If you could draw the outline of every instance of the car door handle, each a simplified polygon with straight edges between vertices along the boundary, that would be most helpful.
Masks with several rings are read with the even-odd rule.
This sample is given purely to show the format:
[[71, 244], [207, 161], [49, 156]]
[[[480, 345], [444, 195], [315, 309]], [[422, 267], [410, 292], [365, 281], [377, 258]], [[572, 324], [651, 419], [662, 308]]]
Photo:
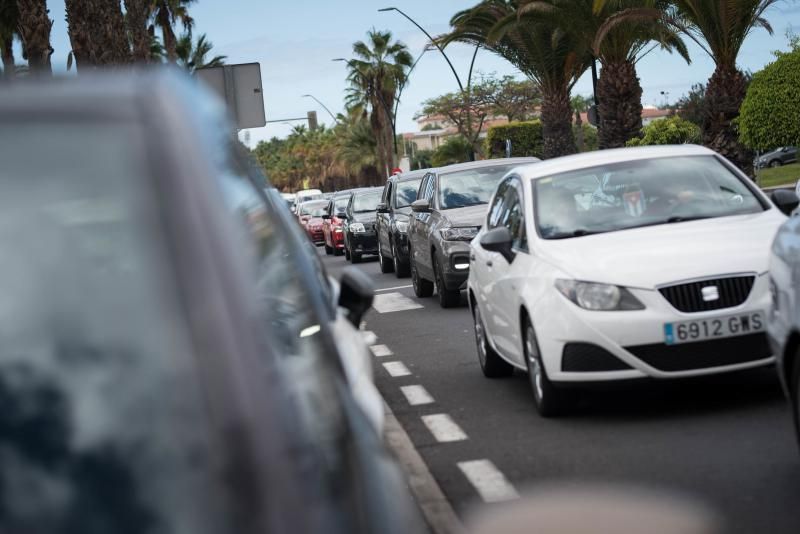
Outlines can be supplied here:
[[472, 254], [470, 254], [470, 259], [471, 261], [475, 261], [476, 258], [474, 253]]
[[493, 266], [493, 262], [491, 260], [487, 260], [486, 263], [486, 264], [488, 267], [492, 267]]

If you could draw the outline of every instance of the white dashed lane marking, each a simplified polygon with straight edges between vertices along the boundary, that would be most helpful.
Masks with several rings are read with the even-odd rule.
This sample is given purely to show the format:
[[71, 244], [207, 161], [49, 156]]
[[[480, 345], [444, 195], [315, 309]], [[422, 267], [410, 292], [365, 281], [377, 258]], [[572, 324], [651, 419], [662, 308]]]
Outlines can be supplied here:
[[409, 376], [411, 373], [409, 369], [401, 362], [397, 361], [383, 363], [383, 366], [390, 375], [390, 376], [395, 377]]
[[464, 474], [469, 481], [475, 488], [484, 502], [490, 503], [499, 502], [517, 499], [519, 496], [515, 488], [495, 466], [490, 460], [479, 460], [460, 462], [457, 463], [458, 467]]
[[381, 357], [390, 356], [394, 354], [386, 345], [382, 344], [372, 345], [370, 349], [375, 357]]
[[400, 388], [410, 405], [414, 406], [428, 404], [435, 402], [433, 398], [422, 385], [410, 385], [408, 386], [403, 386]]
[[423, 306], [398, 292], [391, 292], [393, 293], [379, 294], [375, 295], [372, 306], [378, 313], [388, 313], [423, 308]]
[[381, 292], [388, 291], [392, 291], [400, 289], [405, 289], [413, 287], [413, 285], [405, 285], [403, 286], [399, 286], [387, 288], [377, 289], [375, 291], [376, 293]]
[[434, 414], [422, 416], [422, 420], [436, 440], [439, 442], [450, 442], [466, 440], [467, 436], [461, 428], [446, 414]]

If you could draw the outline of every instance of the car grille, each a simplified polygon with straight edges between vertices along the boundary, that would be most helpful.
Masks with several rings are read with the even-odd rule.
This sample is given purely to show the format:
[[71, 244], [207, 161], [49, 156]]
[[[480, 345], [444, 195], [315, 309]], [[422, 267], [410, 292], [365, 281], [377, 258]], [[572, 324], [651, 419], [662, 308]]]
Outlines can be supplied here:
[[630, 352], [645, 363], [661, 371], [670, 372], [692, 370], [717, 367], [738, 364], [765, 359], [771, 356], [771, 351], [765, 334], [759, 333], [722, 339], [675, 345], [658, 344], [624, 347]]
[[624, 362], [601, 347], [593, 344], [585, 343], [567, 343], [564, 347], [562, 355], [561, 370], [565, 372], [595, 372], [625, 370], [632, 368]]
[[[745, 276], [710, 279], [695, 282], [673, 285], [659, 288], [660, 292], [673, 307], [682, 312], [691, 313], [709, 311], [733, 307], [740, 305], [746, 301], [753, 287], [755, 276]], [[702, 291], [704, 287], [716, 286], [719, 298], [715, 300], [704, 301]]]

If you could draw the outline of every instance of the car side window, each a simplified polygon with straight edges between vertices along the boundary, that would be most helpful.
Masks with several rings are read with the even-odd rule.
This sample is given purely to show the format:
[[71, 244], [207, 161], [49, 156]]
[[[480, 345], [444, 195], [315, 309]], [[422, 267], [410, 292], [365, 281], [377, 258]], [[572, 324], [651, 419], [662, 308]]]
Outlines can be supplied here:
[[527, 238], [524, 221], [524, 211], [521, 196], [515, 180], [508, 184], [503, 201], [504, 207], [501, 212], [500, 223], [508, 228], [513, 238], [512, 246], [517, 249], [527, 251]]
[[417, 194], [417, 199], [424, 199], [425, 197], [425, 192], [430, 178], [430, 174], [424, 176], [420, 184]]
[[496, 228], [499, 224], [500, 217], [505, 205], [505, 195], [509, 185], [509, 180], [505, 180], [499, 185], [487, 215], [487, 228], [490, 229]]
[[389, 207], [391, 203], [392, 189], [393, 181], [388, 181], [384, 189], [382, 196], [381, 202], [385, 204]]
[[433, 200], [435, 189], [435, 184], [436, 178], [434, 174], [429, 174], [425, 189], [423, 198], [429, 201], [432, 207], [433, 205]]

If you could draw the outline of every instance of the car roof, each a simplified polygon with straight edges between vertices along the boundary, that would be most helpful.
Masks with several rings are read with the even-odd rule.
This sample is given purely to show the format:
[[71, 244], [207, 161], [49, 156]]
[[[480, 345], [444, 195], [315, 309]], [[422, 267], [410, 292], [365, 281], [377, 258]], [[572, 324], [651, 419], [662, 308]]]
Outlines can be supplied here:
[[702, 146], [685, 144], [687, 145], [669, 145], [623, 148], [589, 152], [556, 158], [544, 161], [535, 165], [527, 165], [519, 169], [520, 174], [528, 178], [541, 178], [560, 173], [603, 165], [638, 160], [686, 156], [715, 156], [715, 152]]
[[375, 191], [382, 191], [383, 187], [378, 186], [376, 187], [372, 187], [360, 188], [353, 191], [353, 195], [358, 195], [368, 193]]
[[501, 158], [476, 161], [454, 164], [438, 168], [433, 170], [438, 174], [446, 173], [463, 170], [467, 170], [471, 169], [489, 167], [497, 165], [506, 165], [510, 164], [517, 165], [524, 165], [541, 162], [541, 159], [534, 157], [517, 157], [513, 158]]
[[393, 176], [389, 179], [399, 183], [416, 179], [423, 177], [426, 174], [430, 172], [435, 172], [437, 168], [428, 168], [424, 169], [413, 170], [408, 172], [406, 172]]
[[313, 199], [315, 200], [311, 200], [305, 201], [300, 203], [300, 206], [312, 205], [317, 204], [321, 205], [329, 203], [330, 199]]

